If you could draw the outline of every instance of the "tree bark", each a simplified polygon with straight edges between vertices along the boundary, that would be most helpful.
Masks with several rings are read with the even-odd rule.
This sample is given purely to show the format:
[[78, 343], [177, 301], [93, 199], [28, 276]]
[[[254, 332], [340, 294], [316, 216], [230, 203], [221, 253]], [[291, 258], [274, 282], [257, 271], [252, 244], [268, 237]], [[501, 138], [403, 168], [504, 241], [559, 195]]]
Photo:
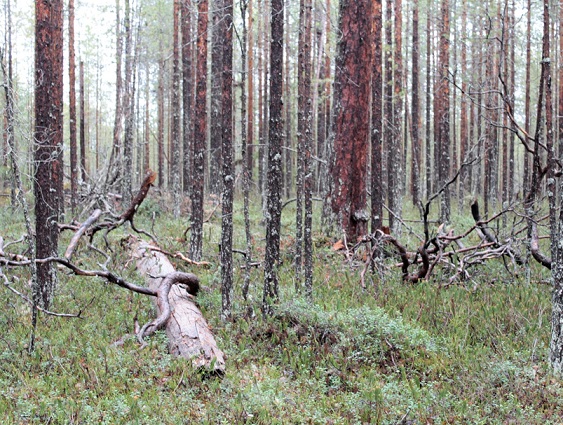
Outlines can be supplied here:
[[135, 119], [134, 120], [135, 102], [135, 82], [134, 78], [135, 68], [135, 55], [133, 43], [132, 14], [130, 4], [130, 0], [125, 0], [124, 22], [125, 38], [125, 73], [124, 114], [124, 129], [122, 175], [123, 177], [122, 190], [123, 202], [128, 205], [132, 196], [133, 172], [133, 135]]
[[[158, 62], [158, 76], [157, 99], [157, 152], [158, 174], [158, 185], [160, 189], [164, 187], [164, 122], [165, 121], [164, 114], [164, 78], [165, 66], [164, 59], [161, 55]], [[162, 55], [162, 49], [160, 49], [161, 53]]]
[[312, 125], [311, 70], [311, 33], [312, 5], [310, 0], [300, 0], [299, 29], [298, 76], [298, 111], [297, 156], [296, 201], [296, 217], [295, 260], [296, 285], [298, 290], [301, 283], [301, 277], [303, 261], [303, 241], [304, 229], [303, 225], [304, 189], [304, 181], [308, 171], [305, 166], [307, 149], [310, 156], [310, 144]]
[[210, 105], [209, 118], [210, 135], [209, 168], [209, 176], [208, 185], [209, 193], [217, 195], [221, 192], [221, 173], [222, 167], [221, 163], [222, 141], [222, 91], [223, 61], [222, 56], [224, 43], [227, 41], [223, 39], [224, 35], [222, 30], [223, 8], [222, 0], [212, 0], [213, 9], [211, 12], [212, 19], [211, 34], [212, 38], [211, 47]]
[[431, 95], [433, 91], [432, 82], [431, 50], [432, 46], [432, 7], [430, 3], [427, 12], [426, 43], [426, 85], [425, 108], [425, 127], [426, 131], [425, 138], [425, 146], [426, 194], [426, 198], [429, 198], [432, 194], [433, 184], [432, 171], [436, 169], [436, 164], [432, 164], [432, 143], [431, 139], [432, 131], [431, 109], [432, 109]]
[[[394, 199], [394, 207], [389, 209], [394, 212], [399, 218], [402, 214], [402, 203], [406, 180], [406, 168], [404, 168], [406, 139], [403, 135], [402, 129], [404, 105], [403, 92], [403, 67], [402, 36], [402, 0], [394, 0], [394, 29], [393, 64], [393, 120], [392, 124], [393, 130], [392, 146], [391, 149], [393, 153], [392, 160], [389, 164], [390, 170], [396, 179], [395, 184], [395, 189], [392, 195]], [[391, 228], [397, 235], [400, 231], [399, 222], [396, 220]]]
[[247, 143], [246, 166], [248, 174], [248, 179], [252, 181], [254, 162], [254, 142], [255, 138], [254, 121], [255, 114], [254, 107], [254, 56], [254, 25], [253, 4], [253, 0], [248, 0], [248, 49], [248, 58], [247, 75], [248, 85], [247, 90], [248, 94], [247, 127]]
[[[247, 15], [247, 8], [250, 9], [251, 4], [251, 0], [247, 4], [243, 0], [240, 4], [243, 28], [242, 32], [241, 55], [241, 59], [243, 67], [241, 82], [242, 89], [241, 98], [241, 145], [242, 169], [243, 212], [245, 233], [246, 248], [245, 255], [245, 264], [244, 279], [242, 287], [242, 294], [245, 301], [247, 300], [250, 283], [250, 266], [252, 251], [252, 236], [250, 230], [249, 200], [250, 182], [249, 174], [248, 151], [248, 138], [251, 132], [247, 130], [247, 119], [249, 120], [251, 114], [247, 114], [247, 97], [245, 87], [245, 79], [250, 87], [250, 76], [248, 72], [251, 54], [253, 53], [249, 51], [250, 39], [246, 23]], [[249, 16], [249, 23], [253, 19]], [[247, 65], [247, 53], [249, 57]]]
[[369, 217], [366, 207], [367, 201], [366, 181], [368, 153], [370, 85], [372, 70], [373, 48], [372, 40], [373, 36], [372, 25], [373, 9], [372, 2], [367, 0], [350, 1], [345, 0], [340, 3], [339, 29], [342, 35], [339, 41], [336, 62], [334, 110], [334, 160], [331, 164], [331, 172], [333, 184], [331, 197], [333, 213], [339, 218], [339, 223], [348, 240], [353, 241], [367, 233], [367, 224]]
[[183, 131], [183, 192], [189, 196], [192, 180], [193, 148], [192, 150], [193, 130], [193, 113], [192, 109], [194, 104], [193, 75], [193, 61], [192, 18], [192, 0], [181, 0], [181, 21], [182, 43], [182, 91], [183, 113], [182, 121]]
[[180, 0], [174, 0], [173, 7], [173, 52], [172, 99], [172, 150], [171, 154], [172, 158], [171, 170], [172, 178], [173, 208], [173, 213], [175, 218], [180, 218], [181, 194], [181, 160], [182, 154], [180, 140], [181, 135], [180, 130], [181, 109], [180, 104], [180, 71], [179, 30]]
[[85, 94], [84, 71], [84, 62], [80, 60], [79, 69], [79, 73], [80, 101], [80, 125], [79, 129], [80, 153], [80, 164], [81, 178], [82, 182], [87, 182], [86, 150], [86, 129], [85, 106]]
[[[461, 43], [461, 75], [462, 80], [461, 84], [462, 92], [460, 98], [460, 159], [462, 164], [468, 160], [469, 149], [468, 114], [468, 100], [466, 95], [467, 91], [467, 78], [465, 77], [467, 73], [467, 48], [466, 44], [467, 32], [467, 0], [463, 0], [462, 4]], [[471, 190], [470, 175], [471, 177], [471, 168], [467, 167], [463, 167], [461, 171], [460, 177], [458, 197], [458, 202], [459, 210], [462, 209], [464, 195], [467, 189]]]
[[283, 0], [271, 0], [271, 7], [270, 73], [269, 128], [268, 141], [268, 172], [267, 179], [268, 185], [267, 208], [266, 243], [264, 284], [262, 310], [265, 315], [273, 314], [272, 304], [278, 301], [278, 280], [277, 269], [280, 259], [281, 202], [282, 176], [282, 156], [283, 126], [281, 113], [283, 108], [282, 92], [283, 84], [283, 63], [284, 5]]
[[[57, 256], [58, 246], [58, 232], [57, 221], [61, 218], [63, 203], [62, 183], [63, 175], [63, 34], [63, 7], [62, 0], [49, 1], [45, 0], [36, 0], [35, 65], [35, 172], [34, 181], [36, 225], [36, 249], [38, 258]], [[34, 289], [34, 298], [41, 307], [48, 309], [52, 299], [56, 280], [56, 268], [48, 264], [39, 264], [38, 269], [38, 287]]]
[[420, 187], [421, 157], [420, 134], [420, 108], [419, 85], [419, 47], [420, 43], [418, 34], [419, 30], [419, 11], [418, 0], [413, 1], [413, 18], [412, 41], [412, 77], [411, 126], [412, 162], [411, 175], [412, 195], [413, 205], [418, 205], [420, 198]]
[[384, 149], [386, 152], [386, 159], [381, 166], [383, 166], [387, 177], [386, 182], [387, 202], [389, 211], [391, 211], [388, 215], [388, 223], [390, 228], [395, 228], [395, 220], [392, 212], [395, 212], [396, 208], [397, 181], [398, 177], [394, 172], [395, 163], [398, 159], [396, 153], [399, 148], [395, 137], [395, 133], [393, 127], [393, 60], [392, 56], [393, 52], [393, 0], [386, 0], [386, 6], [384, 26], [384, 41], [385, 45], [384, 52], [384, 89], [383, 136]]
[[195, 113], [196, 119], [194, 133], [193, 158], [193, 172], [191, 201], [192, 199], [191, 224], [190, 257], [195, 261], [200, 261], [202, 256], [203, 210], [205, 163], [205, 156], [207, 133], [207, 39], [208, 17], [208, 4], [207, 0], [200, 0], [198, 5], [197, 74], [197, 83]]
[[[526, 42], [526, 62], [525, 69], [526, 67], [525, 88], [525, 120], [524, 129], [529, 135], [531, 131], [530, 125], [531, 119], [531, 106], [530, 102], [531, 84], [531, 9], [532, 5], [531, 0], [527, 0], [527, 19]], [[523, 178], [523, 191], [524, 197], [527, 197], [529, 189], [531, 172], [530, 167], [530, 155], [526, 150], [524, 151]]]
[[382, 161], [383, 136], [382, 132], [383, 128], [383, 98], [382, 59], [383, 55], [382, 42], [382, 4], [381, 0], [377, 0], [373, 2], [374, 25], [373, 23], [374, 35], [374, 53], [372, 79], [372, 89], [371, 153], [371, 233], [374, 233], [383, 226], [383, 210], [384, 196], [382, 182], [383, 178]]
[[233, 218], [234, 176], [233, 158], [234, 154], [233, 143], [232, 85], [233, 79], [233, 46], [232, 42], [233, 20], [233, 0], [221, 0], [221, 20], [220, 31], [222, 35], [222, 106], [222, 144], [221, 148], [223, 189], [222, 202], [221, 262], [222, 294], [222, 310], [221, 315], [224, 320], [232, 317], [233, 279], [232, 249], [233, 243]]
[[121, 140], [123, 121], [123, 86], [122, 67], [123, 45], [123, 36], [121, 28], [120, 7], [120, 0], [116, 0], [116, 76], [116, 83], [115, 114], [113, 132], [113, 142], [108, 171], [105, 185], [107, 190], [117, 178], [121, 169]]
[[77, 187], [78, 173], [76, 120], [76, 66], [75, 59], [74, 36], [74, 0], [68, 0], [68, 8], [69, 56], [69, 131], [70, 153], [70, 172], [71, 194], [71, 210], [74, 214], [77, 204]]
[[545, 100], [545, 121], [546, 143], [548, 158], [548, 174], [547, 187], [549, 203], [550, 234], [551, 238], [552, 278], [553, 285], [552, 300], [551, 334], [550, 349], [550, 362], [555, 374], [559, 375], [563, 374], [563, 250], [560, 245], [563, 237], [563, 208], [563, 194], [559, 190], [559, 217], [557, 217], [557, 189], [556, 185], [558, 168], [559, 169], [553, 135], [553, 105], [551, 85], [551, 64], [550, 33], [549, 0], [544, 0], [543, 4], [544, 8], [543, 13], [544, 18], [542, 60], [542, 76], [544, 80]]
[[[450, 151], [450, 114], [449, 83], [448, 77], [449, 71], [449, 39], [450, 35], [449, 14], [449, 0], [442, 0], [441, 7], [438, 72], [439, 72], [439, 87], [435, 90], [436, 104], [436, 111], [438, 126], [437, 140], [440, 154], [438, 171], [439, 177], [440, 187], [449, 181]], [[441, 200], [440, 218], [444, 222], [448, 222], [450, 218], [450, 192], [448, 186], [444, 191]]]

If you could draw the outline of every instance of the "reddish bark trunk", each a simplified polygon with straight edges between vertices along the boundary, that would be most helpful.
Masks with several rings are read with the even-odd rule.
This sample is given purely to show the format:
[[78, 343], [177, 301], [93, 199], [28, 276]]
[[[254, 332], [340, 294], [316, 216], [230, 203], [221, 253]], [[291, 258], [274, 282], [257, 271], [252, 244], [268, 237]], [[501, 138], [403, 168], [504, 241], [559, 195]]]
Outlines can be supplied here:
[[76, 72], [74, 41], [74, 0], [69, 0], [68, 5], [69, 57], [69, 124], [70, 158], [71, 202], [71, 209], [74, 214], [77, 202], [77, 189], [78, 171], [76, 121]]
[[[449, 179], [450, 153], [450, 126], [449, 72], [449, 39], [450, 35], [449, 16], [449, 0], [442, 0], [441, 7], [441, 13], [438, 69], [439, 75], [439, 87], [435, 90], [436, 102], [436, 108], [437, 129], [438, 131], [437, 138], [440, 156], [439, 157], [438, 171], [439, 177], [439, 190]], [[449, 221], [450, 215], [450, 197], [449, 188], [446, 188], [443, 193], [441, 204], [441, 220], [445, 222]]]
[[[36, 254], [38, 259], [58, 255], [58, 230], [57, 223], [63, 210], [63, 195], [62, 191], [63, 173], [63, 44], [63, 0], [36, 0], [35, 5], [36, 16], [35, 39], [35, 170], [34, 182], [36, 225]], [[56, 268], [49, 264], [39, 264], [37, 268], [38, 287], [34, 289], [34, 301], [44, 308], [48, 308], [51, 302], [56, 279]]]
[[192, 151], [193, 129], [193, 116], [192, 109], [194, 104], [193, 75], [193, 49], [192, 26], [192, 4], [191, 0], [181, 0], [181, 9], [182, 55], [182, 78], [183, 82], [182, 86], [183, 118], [182, 122], [183, 130], [183, 192], [188, 194], [191, 187], [192, 177], [192, 166], [193, 160]]
[[[398, 148], [394, 135], [393, 122], [393, 62], [392, 58], [393, 48], [393, 34], [392, 30], [393, 14], [393, 0], [386, 0], [386, 9], [384, 25], [385, 27], [384, 72], [384, 80], [383, 84], [384, 88], [383, 139], [384, 151], [386, 151], [386, 160], [382, 162], [387, 179], [386, 191], [389, 211], [395, 212], [396, 208], [396, 200], [395, 196], [397, 189], [397, 182], [398, 176], [393, 173], [393, 166]], [[390, 228], [394, 228], [394, 216], [390, 212], [388, 223]]]
[[208, 17], [208, 4], [207, 0], [201, 0], [198, 5], [197, 74], [197, 81], [195, 115], [194, 143], [193, 150], [193, 162], [191, 226], [190, 257], [195, 261], [199, 261], [202, 256], [203, 208], [205, 165], [205, 156], [207, 133], [207, 39]]
[[334, 110], [335, 121], [333, 125], [335, 138], [334, 143], [335, 158], [331, 166], [331, 172], [333, 183], [331, 198], [333, 212], [338, 216], [341, 228], [351, 242], [367, 233], [367, 222], [369, 218], [366, 209], [367, 196], [366, 183], [369, 127], [369, 106], [373, 51], [372, 36], [373, 38], [372, 23], [373, 6], [370, 0], [344, 1], [340, 3], [339, 29], [342, 35], [339, 41], [336, 62]]

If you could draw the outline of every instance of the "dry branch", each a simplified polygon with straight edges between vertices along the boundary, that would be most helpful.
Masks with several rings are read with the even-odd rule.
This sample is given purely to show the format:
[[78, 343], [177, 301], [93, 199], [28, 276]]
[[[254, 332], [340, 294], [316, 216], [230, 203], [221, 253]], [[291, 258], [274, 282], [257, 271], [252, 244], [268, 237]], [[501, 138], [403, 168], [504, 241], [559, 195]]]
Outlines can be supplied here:
[[[486, 242], [493, 243], [495, 248], [499, 248], [504, 245], [499, 243], [496, 237], [492, 232], [481, 219], [477, 199], [471, 204], [471, 209], [472, 215], [476, 223], [477, 227], [483, 235]], [[521, 258], [519, 254], [509, 247], [508, 247], [505, 252], [516, 261], [517, 264], [522, 265], [526, 262]]]
[[117, 220], [107, 220], [93, 227], [89, 232], [92, 239], [96, 232], [104, 229], [106, 235], [111, 231], [119, 227], [128, 221], [134, 230], [149, 237], [153, 240], [157, 238], [142, 230], [136, 229], [134, 223], [134, 215], [146, 197], [149, 191], [157, 176], [155, 172], [151, 170], [149, 170], [146, 175], [139, 191], [131, 203], [131, 205], [121, 214]]
[[93, 223], [98, 220], [102, 213], [101, 209], [96, 209], [91, 215], [78, 229], [75, 233], [70, 242], [64, 255], [67, 260], [71, 260], [71, 258], [75, 250], [79, 240]]
[[552, 264], [552, 260], [540, 252], [539, 245], [539, 240], [538, 236], [537, 223], [534, 221], [532, 221], [531, 226], [530, 251], [533, 258], [543, 266], [551, 270]]

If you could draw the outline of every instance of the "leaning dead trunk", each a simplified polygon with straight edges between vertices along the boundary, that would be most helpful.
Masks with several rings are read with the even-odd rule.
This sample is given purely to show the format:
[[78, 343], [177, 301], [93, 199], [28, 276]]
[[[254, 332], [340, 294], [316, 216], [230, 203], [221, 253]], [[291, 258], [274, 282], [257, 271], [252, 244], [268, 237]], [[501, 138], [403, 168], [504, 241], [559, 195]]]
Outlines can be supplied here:
[[[222, 375], [225, 371], [224, 354], [218, 347], [208, 324], [193, 300], [180, 285], [172, 285], [168, 297], [171, 313], [170, 319], [166, 321], [165, 328], [169, 343], [169, 352], [174, 355], [190, 359], [195, 367], [214, 374]], [[143, 275], [150, 289], [157, 290], [164, 282], [167, 275], [176, 272], [173, 266], [164, 253], [151, 250], [151, 245], [135, 238], [131, 245], [132, 251], [137, 258], [137, 271]], [[161, 306], [157, 304], [157, 315], [161, 316]]]

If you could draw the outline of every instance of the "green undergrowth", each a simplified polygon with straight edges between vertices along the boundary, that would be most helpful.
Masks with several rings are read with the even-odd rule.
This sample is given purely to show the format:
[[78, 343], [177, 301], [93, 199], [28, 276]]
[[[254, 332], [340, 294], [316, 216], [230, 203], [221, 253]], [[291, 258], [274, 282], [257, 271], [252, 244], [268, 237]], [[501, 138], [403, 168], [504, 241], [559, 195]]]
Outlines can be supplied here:
[[[226, 355], [227, 371], [223, 379], [207, 379], [193, 370], [188, 362], [168, 356], [164, 332], [157, 332], [142, 351], [133, 336], [135, 317], [142, 324], [153, 316], [151, 300], [96, 279], [67, 276], [62, 271], [53, 310], [80, 314], [80, 318], [40, 317], [35, 351], [29, 355], [30, 310], [5, 288], [0, 291], [0, 411], [1, 424], [444, 424], [558, 424], [563, 412], [563, 382], [549, 373], [547, 354], [549, 339], [550, 291], [541, 270], [534, 268], [529, 282], [524, 271], [505, 267], [502, 261], [491, 261], [473, 270], [471, 281], [446, 286], [447, 275], [438, 269], [432, 279], [412, 286], [403, 283], [397, 270], [367, 274], [364, 289], [361, 284], [362, 263], [348, 263], [342, 255], [329, 249], [334, 240], [315, 234], [314, 303], [308, 304], [295, 290], [292, 244], [294, 206], [290, 204], [283, 213], [282, 263], [279, 269], [281, 301], [273, 317], [263, 318], [260, 312], [262, 272], [254, 267], [251, 272], [250, 301], [243, 302], [240, 290], [243, 280], [243, 256], [235, 253], [235, 315], [231, 322], [220, 322], [220, 273], [218, 267], [220, 212], [215, 212], [204, 226], [205, 258], [213, 264], [210, 268], [195, 268], [176, 261], [178, 269], [198, 273], [204, 287], [197, 300]], [[188, 219], [175, 220], [162, 212], [157, 202], [150, 200], [138, 213], [137, 225], [158, 236], [160, 245], [168, 251], [188, 251], [184, 235]], [[132, 281], [143, 282], [135, 273], [133, 261], [124, 254], [122, 242], [130, 230], [126, 228], [109, 234], [112, 259], [107, 268]], [[263, 255], [263, 229], [260, 212], [255, 209], [252, 216], [255, 260]], [[80, 246], [75, 260], [85, 267], [97, 268], [105, 259]], [[12, 214], [1, 218], [6, 230], [5, 239], [17, 239], [24, 231]], [[6, 271], [20, 291], [29, 291], [25, 271]], [[235, 247], [244, 249], [241, 214], [235, 214]], [[472, 225], [460, 218], [459, 229]], [[415, 244], [416, 238], [404, 235], [408, 243]], [[390, 258], [384, 261], [387, 268], [397, 260]], [[206, 205], [206, 218], [215, 207]], [[99, 238], [99, 247], [110, 251]], [[63, 244], [71, 236], [63, 234]]]

